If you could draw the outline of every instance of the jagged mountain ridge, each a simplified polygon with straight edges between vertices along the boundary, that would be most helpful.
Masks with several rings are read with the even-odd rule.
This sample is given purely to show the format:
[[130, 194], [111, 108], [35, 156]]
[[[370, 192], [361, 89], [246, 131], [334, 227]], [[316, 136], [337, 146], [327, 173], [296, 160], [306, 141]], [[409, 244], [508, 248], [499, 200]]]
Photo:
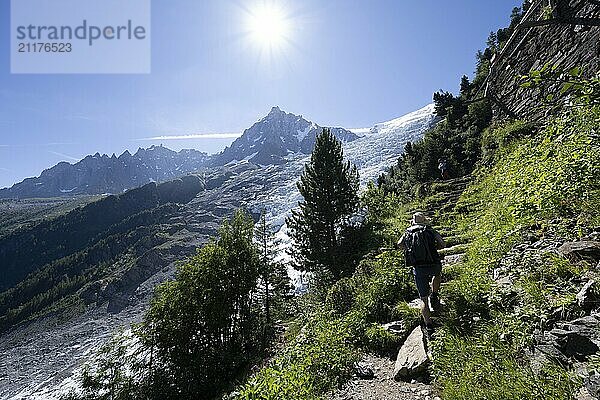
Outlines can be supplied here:
[[[272, 108], [268, 115], [258, 121], [249, 128], [226, 149], [215, 157], [214, 164], [219, 165], [224, 165], [231, 162], [247, 160], [253, 163], [261, 165], [275, 165], [284, 163], [286, 157], [292, 154], [310, 154], [314, 146], [316, 137], [321, 131], [322, 127], [300, 116], [283, 111], [277, 106]], [[343, 142], [350, 142], [359, 138], [356, 134], [343, 128], [336, 127], [331, 129], [333, 134]]]
[[[186, 149], [176, 152], [163, 146], [152, 146], [147, 149], [139, 148], [135, 154], [126, 151], [118, 157], [98, 154], [89, 155], [77, 163], [62, 162], [42, 172], [39, 177], [29, 178], [8, 188], [0, 189], [0, 198], [41, 198], [83, 195], [117, 194], [153, 181], [158, 182], [164, 181], [198, 171], [207, 166], [219, 166], [238, 161], [249, 161], [258, 165], [276, 165], [285, 163], [288, 156], [298, 154], [310, 154], [321, 127], [297, 115], [283, 111], [278, 107], [273, 107], [267, 115], [245, 130], [243, 134], [222, 152], [212, 156], [194, 149]], [[337, 127], [332, 129], [334, 135], [344, 142], [350, 142], [357, 139], [358, 135], [346, 129]]]
[[[283, 111], [278, 107], [273, 107], [269, 113], [254, 124], [222, 152], [212, 156], [194, 149], [186, 149], [176, 152], [161, 145], [145, 149], [141, 148], [133, 155], [126, 150], [120, 157], [96, 154], [87, 156], [79, 162], [73, 164], [62, 162], [42, 172], [39, 177], [29, 178], [8, 188], [0, 189], [0, 198], [14, 198], [18, 199], [33, 198], [70, 197], [81, 195], [117, 194], [150, 182], [160, 182], [172, 179], [210, 167], [221, 166], [235, 162], [248, 161], [258, 165], [282, 165], [297, 156], [309, 155], [313, 149], [316, 138], [323, 128], [299, 115]], [[404, 129], [405, 123], [404, 117], [377, 125], [372, 128], [353, 131], [339, 127], [331, 128], [334, 135], [345, 144], [358, 140], [365, 131], [372, 135], [393, 133], [396, 129]], [[420, 115], [411, 117], [419, 121]], [[388, 150], [382, 147], [383, 154]], [[398, 153], [395, 148], [391, 154]]]
[[79, 162], [72, 164], [63, 162], [43, 171], [39, 177], [29, 178], [8, 188], [0, 189], [0, 198], [36, 198], [104, 194], [117, 194], [148, 183], [165, 181], [197, 171], [206, 165], [210, 158], [209, 154], [191, 149], [187, 149], [177, 152], [160, 145], [145, 149], [141, 148], [133, 155], [127, 150], [117, 157], [114, 153], [112, 156], [96, 154], [87, 156]]

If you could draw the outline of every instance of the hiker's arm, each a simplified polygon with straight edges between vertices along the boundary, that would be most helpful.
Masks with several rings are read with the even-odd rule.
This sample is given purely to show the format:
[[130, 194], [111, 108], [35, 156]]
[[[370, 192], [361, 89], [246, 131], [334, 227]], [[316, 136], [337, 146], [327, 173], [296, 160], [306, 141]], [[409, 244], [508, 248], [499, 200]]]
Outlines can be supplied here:
[[403, 234], [400, 238], [396, 244], [396, 248], [399, 249], [404, 249], [405, 247], [405, 235]]

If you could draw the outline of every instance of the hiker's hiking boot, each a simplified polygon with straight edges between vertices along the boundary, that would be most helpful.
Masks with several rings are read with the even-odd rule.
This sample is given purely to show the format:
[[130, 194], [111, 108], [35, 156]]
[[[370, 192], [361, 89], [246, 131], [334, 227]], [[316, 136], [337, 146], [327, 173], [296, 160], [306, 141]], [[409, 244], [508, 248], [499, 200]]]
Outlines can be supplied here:
[[429, 300], [430, 304], [430, 307], [433, 312], [437, 312], [440, 310], [441, 306], [440, 297], [439, 299], [439, 294], [434, 292], [435, 293], [431, 293]]

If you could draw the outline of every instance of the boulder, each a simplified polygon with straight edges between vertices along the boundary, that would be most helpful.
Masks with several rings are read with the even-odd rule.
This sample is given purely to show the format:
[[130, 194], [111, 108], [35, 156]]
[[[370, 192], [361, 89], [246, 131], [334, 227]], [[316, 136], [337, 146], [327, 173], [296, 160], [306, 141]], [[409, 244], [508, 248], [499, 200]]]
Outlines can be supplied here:
[[596, 315], [592, 315], [579, 318], [572, 321], [560, 323], [548, 333], [548, 338], [553, 338], [550, 341], [552, 345], [559, 349], [561, 353], [568, 357], [571, 357], [579, 361], [583, 361], [587, 360], [588, 356], [599, 353], [600, 347], [600, 316]]
[[569, 259], [575, 261], [581, 260], [583, 259], [591, 261], [595, 263], [600, 259], [600, 242], [591, 240], [581, 240], [583, 241], [569, 242], [565, 242], [558, 248], [558, 252]]
[[372, 379], [375, 377], [375, 373], [372, 364], [365, 362], [359, 362], [354, 365], [355, 373], [356, 377], [360, 378], [361, 379]]
[[549, 332], [556, 337], [554, 344], [563, 354], [569, 357], [572, 357], [579, 361], [585, 361], [587, 357], [597, 353], [599, 349], [598, 345], [588, 336], [576, 331], [569, 331], [558, 329], [554, 329]]
[[600, 306], [600, 295], [598, 285], [595, 280], [591, 280], [586, 283], [578, 293], [576, 297], [578, 304], [582, 309], [587, 310], [592, 310]]
[[410, 380], [410, 379], [421, 375], [425, 372], [429, 362], [425, 344], [425, 337], [420, 326], [413, 330], [399, 350], [394, 369], [394, 379], [399, 380]]
[[382, 325], [382, 328], [389, 332], [393, 334], [400, 335], [404, 335], [407, 330], [407, 328], [405, 322], [400, 320], [401, 321], [395, 321], [388, 323]]

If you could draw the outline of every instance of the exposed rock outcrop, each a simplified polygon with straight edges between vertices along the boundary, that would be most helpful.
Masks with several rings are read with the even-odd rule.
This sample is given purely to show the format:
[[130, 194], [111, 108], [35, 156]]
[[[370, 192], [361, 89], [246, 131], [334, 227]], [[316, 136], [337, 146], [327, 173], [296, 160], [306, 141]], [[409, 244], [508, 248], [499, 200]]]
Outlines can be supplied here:
[[598, 283], [592, 279], [586, 283], [578, 293], [576, 297], [578, 305], [584, 310], [589, 311], [600, 307], [600, 289]]
[[586, 240], [581, 240], [583, 241], [567, 242], [565, 243], [558, 248], [559, 253], [573, 261], [583, 260], [587, 260], [594, 263], [598, 262], [600, 259], [600, 242], [596, 241]]
[[429, 358], [427, 353], [424, 334], [420, 326], [413, 330], [399, 350], [394, 369], [394, 378], [397, 380], [409, 380], [412, 378], [419, 376], [425, 372], [429, 363]]

